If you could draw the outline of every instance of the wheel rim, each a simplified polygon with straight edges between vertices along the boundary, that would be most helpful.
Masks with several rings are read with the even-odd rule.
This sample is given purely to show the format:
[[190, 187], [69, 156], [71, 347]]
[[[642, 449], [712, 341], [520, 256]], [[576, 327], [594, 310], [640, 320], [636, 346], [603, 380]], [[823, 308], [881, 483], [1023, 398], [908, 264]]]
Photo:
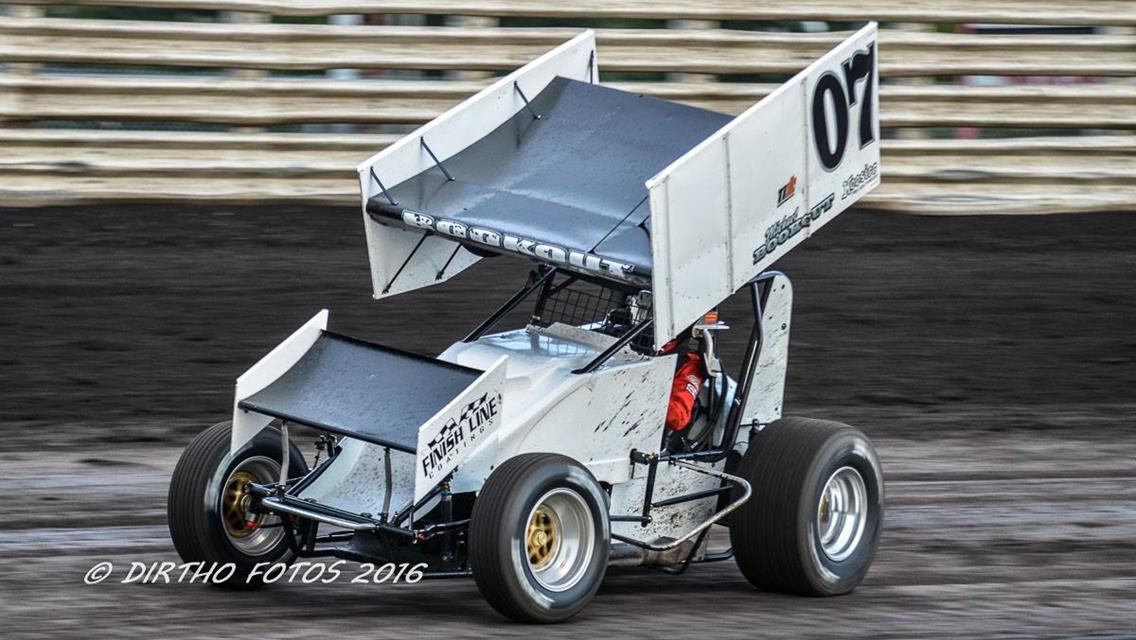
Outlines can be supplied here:
[[853, 468], [847, 466], [839, 469], [831, 475], [825, 484], [817, 508], [817, 529], [822, 550], [830, 560], [838, 562], [848, 558], [856, 549], [864, 532], [868, 513], [866, 485], [860, 472]]
[[571, 588], [582, 579], [588, 567], [594, 542], [595, 524], [591, 511], [581, 496], [573, 491], [561, 488], [550, 491], [539, 499], [529, 514], [524, 544], [530, 571], [535, 580], [543, 587], [551, 591], [564, 591]]
[[252, 498], [248, 490], [248, 483], [261, 484], [275, 482], [279, 476], [280, 464], [270, 458], [259, 456], [243, 460], [230, 472], [223, 486], [220, 516], [228, 541], [238, 550], [246, 555], [256, 556], [268, 553], [283, 539], [284, 531], [279, 517], [267, 514], [251, 514], [248, 509]]

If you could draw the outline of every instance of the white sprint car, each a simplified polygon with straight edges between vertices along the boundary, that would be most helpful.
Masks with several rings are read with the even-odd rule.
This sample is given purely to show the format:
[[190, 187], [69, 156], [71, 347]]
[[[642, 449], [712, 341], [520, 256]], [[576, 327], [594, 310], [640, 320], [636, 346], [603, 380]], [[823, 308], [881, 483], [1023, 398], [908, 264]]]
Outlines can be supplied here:
[[[535, 622], [563, 621], [587, 606], [610, 565], [651, 566], [678, 573], [692, 564], [734, 558], [746, 578], [760, 589], [815, 595], [846, 594], [861, 582], [873, 558], [882, 522], [883, 478], [874, 449], [863, 433], [840, 423], [781, 416], [792, 298], [789, 279], [769, 266], [879, 183], [876, 25], [871, 23], [738, 117], [600, 86], [594, 36], [588, 31], [502, 79], [358, 166], [375, 298], [382, 298], [442, 282], [485, 257], [519, 253], [536, 263], [527, 282], [501, 309], [434, 359], [330, 332], [322, 310], [237, 380], [233, 416], [192, 440], [174, 471], [169, 494], [169, 528], [183, 560], [234, 564], [233, 583], [247, 582], [258, 563], [328, 556], [360, 561], [425, 563], [424, 577], [472, 576], [491, 606], [513, 619]], [[729, 328], [707, 313], [744, 288], [752, 302], [752, 326], [745, 358], [732, 378], [715, 350], [716, 335]], [[690, 422], [678, 430], [664, 427], [678, 356], [668, 345], [678, 337], [701, 357], [705, 372]], [[290, 424], [322, 431], [313, 468], [289, 439]], [[533, 303], [526, 327], [493, 333], [495, 326], [524, 303]], [[728, 526], [731, 548], [709, 551], [707, 533], [715, 525]]]

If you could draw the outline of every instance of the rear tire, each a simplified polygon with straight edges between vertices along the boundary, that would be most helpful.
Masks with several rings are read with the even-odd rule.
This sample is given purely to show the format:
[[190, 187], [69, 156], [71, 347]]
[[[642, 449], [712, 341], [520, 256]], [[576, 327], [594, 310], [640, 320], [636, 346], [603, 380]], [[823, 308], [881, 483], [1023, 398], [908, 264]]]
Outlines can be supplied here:
[[471, 569], [479, 590], [492, 607], [503, 615], [521, 622], [547, 623], [565, 621], [584, 608], [598, 589], [605, 575], [608, 562], [610, 531], [607, 495], [589, 471], [574, 460], [561, 455], [542, 453], [518, 455], [506, 461], [489, 476], [474, 504], [469, 527], [469, 556]]
[[[236, 569], [227, 580], [212, 583], [235, 587], [260, 585], [263, 572], [250, 582], [248, 576], [257, 563], [290, 563], [294, 558], [278, 516], [247, 514], [238, 506], [243, 498], [243, 484], [249, 482], [274, 483], [279, 481], [282, 436], [274, 427], [265, 428], [234, 454], [230, 454], [231, 422], [227, 421], [215, 425], [196, 436], [185, 449], [174, 470], [170, 484], [167, 503], [168, 527], [176, 550], [183, 562], [205, 562], [204, 572], [212, 562], [219, 566], [214, 575], [223, 576], [219, 565], [232, 562]], [[298, 475], [307, 473], [307, 463], [295, 445], [290, 445], [289, 469]], [[309, 527], [302, 522], [294, 527], [298, 536], [303, 536]]]
[[875, 555], [883, 517], [883, 477], [878, 458], [869, 440], [860, 431], [840, 423], [804, 418], [785, 418], [768, 425], [753, 438], [737, 472], [752, 484], [752, 498], [730, 516], [730, 536], [739, 569], [752, 584], [762, 590], [818, 596], [840, 595], [851, 592], [864, 578]]

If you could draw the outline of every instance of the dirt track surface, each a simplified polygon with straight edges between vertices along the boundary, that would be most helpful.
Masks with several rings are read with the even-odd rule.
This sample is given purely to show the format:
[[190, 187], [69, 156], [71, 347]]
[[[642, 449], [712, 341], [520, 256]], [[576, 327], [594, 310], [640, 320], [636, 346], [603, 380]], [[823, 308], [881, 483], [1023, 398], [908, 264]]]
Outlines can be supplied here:
[[[855, 595], [832, 599], [807, 599], [755, 592], [730, 562], [698, 566], [679, 578], [642, 570], [613, 570], [593, 604], [575, 622], [534, 632], [547, 638], [626, 637], [1136, 637], [1136, 336], [1136, 215], [1035, 218], [924, 218], [857, 213], [844, 216], [779, 265], [795, 281], [796, 300], [787, 412], [840, 419], [862, 427], [876, 442], [889, 481], [885, 530], [874, 568]], [[491, 611], [468, 580], [402, 585], [284, 585], [238, 594], [191, 585], [118, 584], [128, 563], [176, 560], [163, 521], [166, 483], [181, 446], [200, 428], [226, 416], [234, 377], [320, 308], [329, 307], [336, 330], [432, 354], [462, 335], [519, 284], [526, 265], [506, 259], [489, 260], [443, 286], [378, 303], [371, 301], [359, 214], [350, 210], [128, 208], [0, 211], [0, 531], [0, 617], [3, 637], [531, 637], [534, 630], [506, 622]], [[106, 584], [85, 587], [82, 574], [103, 559], [120, 567]], [[724, 318], [740, 326], [740, 304], [726, 307]]]

